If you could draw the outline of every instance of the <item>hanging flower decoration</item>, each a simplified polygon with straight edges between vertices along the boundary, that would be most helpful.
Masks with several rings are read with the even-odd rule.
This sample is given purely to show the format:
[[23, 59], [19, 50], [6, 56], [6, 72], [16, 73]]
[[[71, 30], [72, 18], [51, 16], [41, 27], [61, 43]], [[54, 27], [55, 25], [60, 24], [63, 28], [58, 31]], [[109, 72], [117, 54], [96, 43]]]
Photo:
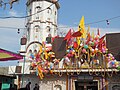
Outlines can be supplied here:
[[[120, 66], [119, 62], [117, 61], [111, 53], [108, 53], [108, 50], [106, 46], [105, 35], [101, 37], [100, 38], [100, 34], [99, 29], [97, 35], [92, 34], [89, 32], [88, 32], [84, 34], [83, 35], [83, 31], [75, 32], [73, 30], [69, 30], [69, 31], [65, 37], [64, 40], [66, 40], [67, 44], [65, 47], [66, 47], [66, 53], [63, 57], [62, 59], [56, 58], [56, 56], [54, 52], [52, 50], [52, 44], [54, 41], [54, 40], [50, 43], [44, 42], [42, 43], [42, 47], [40, 47], [38, 52], [36, 54], [30, 53], [28, 57], [32, 60], [31, 66], [31, 70], [32, 69], [36, 70], [38, 76], [42, 79], [43, 79], [44, 75], [45, 74], [49, 73], [53, 74], [53, 71], [51, 70], [58, 69], [56, 70], [62, 69], [66, 69], [87, 68], [119, 68]], [[58, 36], [57, 38], [59, 38]]]
[[[55, 57], [55, 53], [52, 50], [52, 44], [48, 44], [45, 42], [43, 42], [42, 46], [39, 51], [35, 54], [31, 53], [29, 57], [30, 57], [32, 61], [31, 65], [31, 69], [36, 69], [37, 73], [39, 74], [37, 74], [42, 80], [45, 74], [49, 73], [53, 74], [52, 70], [57, 69], [59, 69], [60, 64], [62, 61], [62, 66], [60, 68], [64, 69], [66, 68], [68, 69], [72, 67], [73, 69], [76, 68], [87, 68], [91, 67], [95, 68], [99, 68], [104, 65], [101, 64], [101, 62], [105, 62], [107, 63], [106, 68], [115, 68], [119, 67], [119, 62], [115, 60], [114, 56], [110, 53], [108, 53], [108, 49], [106, 48], [105, 37], [106, 36], [101, 37], [101, 39], [99, 35], [94, 36], [94, 38], [89, 35], [87, 36], [90, 36], [85, 38], [87, 39], [83, 41], [82, 40], [80, 44], [77, 43], [76, 38], [68, 39], [72, 41], [67, 41], [69, 42], [66, 46], [66, 54], [62, 59], [58, 59]], [[80, 60], [78, 67], [76, 67], [74, 66], [75, 62], [78, 62], [77, 60]], [[75, 63], [77, 64], [79, 63]]]

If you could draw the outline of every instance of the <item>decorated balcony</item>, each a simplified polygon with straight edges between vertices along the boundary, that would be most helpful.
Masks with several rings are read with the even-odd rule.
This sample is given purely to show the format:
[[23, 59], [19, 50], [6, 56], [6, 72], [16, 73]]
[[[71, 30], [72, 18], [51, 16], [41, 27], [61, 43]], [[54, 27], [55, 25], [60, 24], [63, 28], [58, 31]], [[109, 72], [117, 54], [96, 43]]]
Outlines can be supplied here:
[[68, 75], [79, 74], [82, 72], [86, 72], [90, 74], [91, 75], [95, 74], [96, 75], [100, 75], [104, 76], [107, 74], [108, 76], [112, 76], [113, 73], [117, 73], [118, 69], [120, 68], [120, 64], [119, 63], [109, 51], [106, 46], [106, 35], [100, 36], [100, 32], [101, 31], [97, 30], [97, 34], [95, 35], [88, 30], [85, 30], [85, 28], [81, 26], [82, 20], [81, 18], [81, 21], [78, 30], [79, 28], [79, 30], [75, 32], [74, 30], [70, 29], [66, 35], [65, 37], [61, 37], [57, 36], [55, 37], [51, 37], [51, 36], [46, 39], [46, 42], [41, 43], [43, 44], [37, 42], [33, 42], [37, 45], [38, 44], [37, 48], [32, 51], [30, 48], [28, 53], [25, 58], [31, 62], [30, 69], [31, 70], [33, 70], [40, 76], [41, 80], [44, 76], [44, 75], [49, 73], [52, 74], [57, 74], [61, 77], [64, 73]]

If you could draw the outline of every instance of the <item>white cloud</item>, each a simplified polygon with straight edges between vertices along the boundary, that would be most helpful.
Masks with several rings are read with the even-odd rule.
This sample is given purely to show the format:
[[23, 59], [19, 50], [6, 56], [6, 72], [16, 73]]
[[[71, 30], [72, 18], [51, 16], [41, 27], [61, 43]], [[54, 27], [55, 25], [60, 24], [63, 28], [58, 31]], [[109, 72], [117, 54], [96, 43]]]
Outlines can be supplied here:
[[20, 19], [10, 18], [8, 19], [0, 19], [0, 27], [3, 27], [1, 26], [5, 27], [9, 27], [22, 28], [25, 26], [25, 19], [21, 19], [20, 17]]
[[[70, 29], [74, 29], [72, 30], [77, 31], [77, 27], [72, 26], [74, 27], [65, 25], [60, 24], [58, 27], [58, 35], [63, 36], [65, 36]], [[63, 35], [63, 33], [64, 33], [64, 34]]]
[[[20, 40], [22, 34], [23, 34], [23, 30], [25, 29], [20, 29], [21, 34], [20, 32], [20, 34], [17, 34], [17, 28], [24, 28], [25, 24], [24, 26], [24, 21], [26, 20], [23, 19], [0, 19], [0, 48], [2, 48], [16, 52], [19, 50], [20, 50]], [[4, 27], [15, 27], [16, 29], [6, 28]]]
[[[100, 28], [99, 27], [100, 33], [101, 37], [102, 36], [108, 33], [120, 33], [120, 29], [118, 28]], [[97, 30], [98, 28], [92, 27], [90, 29], [91, 33], [93, 30], [96, 34], [97, 32]]]
[[[99, 28], [100, 31], [100, 35], [102, 36], [108, 33], [120, 33], [120, 29], [118, 28]], [[72, 26], [74, 27], [65, 25], [60, 24], [58, 28], [60, 29], [58, 29], [58, 33], [59, 35], [61, 31], [62, 32], [67, 33], [70, 29], [74, 29], [72, 30], [76, 31], [78, 30], [78, 27]], [[93, 32], [94, 31], [95, 35], [97, 33], [97, 29], [99, 29], [95, 27], [90, 27], [90, 32]], [[86, 27], [86, 31], [88, 28], [89, 27]]]
[[19, 15], [16, 11], [12, 10], [9, 11], [9, 16], [18, 16]]
[[16, 11], [12, 9], [8, 11], [8, 16], [14, 16], [19, 17], [20, 16], [24, 16], [24, 13], [22, 12]]

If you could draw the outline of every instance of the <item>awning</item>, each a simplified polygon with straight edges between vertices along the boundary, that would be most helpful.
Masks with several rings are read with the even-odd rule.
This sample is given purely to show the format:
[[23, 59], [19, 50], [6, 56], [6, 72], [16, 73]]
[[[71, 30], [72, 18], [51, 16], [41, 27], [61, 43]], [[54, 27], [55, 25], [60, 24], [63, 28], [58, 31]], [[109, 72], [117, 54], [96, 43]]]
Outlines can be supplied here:
[[15, 60], [23, 59], [23, 56], [19, 54], [5, 50], [0, 48], [0, 61], [4, 61]]

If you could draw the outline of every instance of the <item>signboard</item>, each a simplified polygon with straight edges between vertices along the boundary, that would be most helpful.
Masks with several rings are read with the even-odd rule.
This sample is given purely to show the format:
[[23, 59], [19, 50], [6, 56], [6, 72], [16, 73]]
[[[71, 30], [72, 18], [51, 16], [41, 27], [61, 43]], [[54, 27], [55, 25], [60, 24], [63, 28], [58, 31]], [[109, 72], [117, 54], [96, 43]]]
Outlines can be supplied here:
[[93, 80], [93, 76], [78, 76], [78, 80]]
[[2, 83], [2, 90], [9, 90], [10, 86], [10, 84], [6, 83]]

